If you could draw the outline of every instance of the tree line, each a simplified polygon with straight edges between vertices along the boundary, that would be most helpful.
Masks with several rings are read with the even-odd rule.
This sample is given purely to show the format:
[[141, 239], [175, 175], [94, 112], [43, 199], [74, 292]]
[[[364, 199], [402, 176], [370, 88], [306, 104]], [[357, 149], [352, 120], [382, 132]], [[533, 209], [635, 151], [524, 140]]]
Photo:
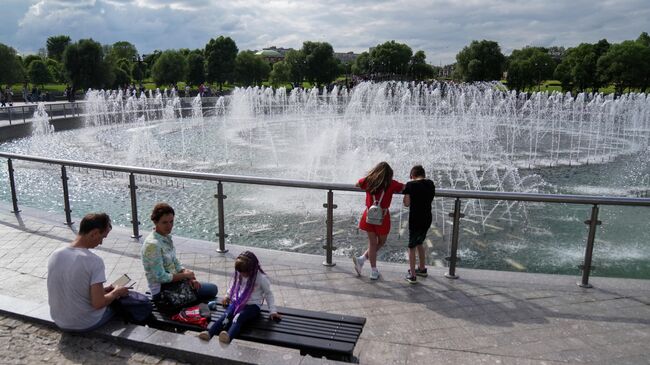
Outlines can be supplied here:
[[529, 89], [539, 85], [544, 80], [554, 79], [560, 82], [563, 90], [579, 92], [591, 90], [596, 91], [605, 85], [613, 85], [618, 94], [630, 89], [635, 89], [645, 92], [650, 84], [650, 36], [644, 31], [636, 40], [628, 40], [615, 44], [610, 44], [605, 38], [593, 44], [583, 43], [573, 48], [555, 47], [526, 47], [514, 50], [509, 57], [503, 55], [497, 42], [486, 40], [472, 42], [458, 53], [454, 77], [463, 81], [476, 81], [499, 80], [504, 74], [508, 87], [519, 91]]
[[[250, 50], [239, 51], [233, 38], [222, 36], [212, 39], [201, 49], [158, 50], [142, 56], [131, 42], [121, 41], [107, 46], [90, 39], [82, 39], [74, 43], [68, 35], [58, 35], [47, 38], [45, 50], [37, 55], [18, 56], [12, 47], [0, 43], [0, 83], [10, 84], [29, 83], [40, 85], [51, 83], [68, 83], [75, 89], [100, 88], [116, 88], [131, 83], [151, 79], [159, 86], [175, 84], [182, 81], [191, 86], [207, 83], [216, 84], [222, 89], [225, 84], [258, 85], [266, 81], [274, 85], [310, 83], [319, 86], [329, 84], [342, 76], [354, 75], [362, 79], [389, 80], [429, 80], [440, 76], [441, 68], [426, 63], [426, 54], [420, 50], [415, 52], [406, 44], [390, 41], [378, 45], [347, 63], [338, 61], [330, 43], [306, 41], [299, 50], [288, 50], [281, 61], [272, 63]], [[488, 40], [473, 41], [457, 54], [451, 79], [468, 82], [500, 80], [505, 79], [509, 88], [520, 91], [530, 89], [546, 80], [557, 79], [565, 91], [597, 90], [604, 85], [613, 85], [619, 94], [627, 89], [646, 90], [650, 81], [650, 38], [645, 31], [637, 39], [611, 44], [605, 39], [594, 44], [584, 43], [572, 48], [556, 47], [526, 47], [514, 50], [510, 56], [504, 56], [497, 42]]]

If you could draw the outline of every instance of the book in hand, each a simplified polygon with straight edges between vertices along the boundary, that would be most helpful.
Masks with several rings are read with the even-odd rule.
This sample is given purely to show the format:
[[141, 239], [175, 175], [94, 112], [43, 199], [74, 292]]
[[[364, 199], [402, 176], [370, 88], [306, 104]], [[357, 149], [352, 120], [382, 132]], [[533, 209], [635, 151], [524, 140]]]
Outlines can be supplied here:
[[114, 287], [121, 286], [126, 287], [129, 282], [131, 282], [131, 278], [126, 274], [123, 274], [123, 275], [113, 282], [112, 285]]

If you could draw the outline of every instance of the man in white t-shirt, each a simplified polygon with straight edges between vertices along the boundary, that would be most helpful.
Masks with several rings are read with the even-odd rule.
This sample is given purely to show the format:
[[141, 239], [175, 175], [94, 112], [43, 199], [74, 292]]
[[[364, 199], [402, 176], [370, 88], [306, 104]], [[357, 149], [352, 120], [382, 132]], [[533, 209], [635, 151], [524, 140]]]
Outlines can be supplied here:
[[75, 239], [69, 246], [57, 249], [50, 257], [48, 263], [48, 277], [47, 281], [48, 297], [51, 317], [59, 328], [66, 331], [81, 332], [91, 331], [103, 325], [113, 316], [114, 312], [108, 307], [115, 299], [128, 295], [128, 289], [121, 286], [114, 287], [111, 285], [104, 288], [105, 276], [105, 267], [102, 259], [89, 250], [100, 245], [112, 229], [110, 218], [106, 213], [93, 213], [87, 215], [81, 220], [78, 233]]

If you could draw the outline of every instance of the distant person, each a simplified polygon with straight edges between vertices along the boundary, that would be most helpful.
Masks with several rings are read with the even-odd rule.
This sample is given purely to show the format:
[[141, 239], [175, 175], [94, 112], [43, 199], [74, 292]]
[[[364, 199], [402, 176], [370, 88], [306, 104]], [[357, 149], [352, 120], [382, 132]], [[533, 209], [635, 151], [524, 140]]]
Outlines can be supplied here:
[[0, 107], [6, 107], [6, 100], [7, 102], [6, 94], [7, 94], [6, 90], [0, 90]]
[[[420, 165], [415, 165], [410, 172], [410, 177], [411, 181], [407, 182], [403, 191], [404, 196], [403, 201], [404, 206], [409, 207], [409, 233], [408, 244], [409, 268], [405, 280], [409, 283], [414, 285], [417, 281], [417, 276], [427, 277], [427, 269], [425, 265], [425, 251], [423, 243], [426, 238], [427, 233], [432, 223], [431, 205], [435, 194], [435, 186], [432, 180], [426, 178], [426, 174], [424, 168]], [[418, 253], [419, 263], [418, 268], [415, 268], [416, 252], [416, 248]]]
[[[353, 257], [353, 260], [357, 274], [361, 275], [362, 268], [366, 260], [370, 260], [371, 270], [370, 280], [378, 280], [380, 275], [377, 266], [377, 254], [386, 242], [391, 226], [389, 210], [393, 194], [401, 192], [404, 186], [403, 184], [397, 181], [393, 180], [393, 170], [387, 162], [381, 162], [368, 172], [367, 176], [359, 180], [356, 185], [366, 191], [366, 199], [365, 203], [366, 207], [359, 223], [359, 228], [367, 232], [368, 240], [368, 248], [360, 257]], [[378, 224], [368, 223], [368, 212], [374, 204], [381, 208], [382, 219]]]
[[189, 85], [186, 85], [185, 88], [185, 95], [183, 96], [187, 97], [190, 97], [190, 89]]
[[112, 228], [109, 215], [102, 213], [88, 214], [81, 220], [78, 233], [75, 239], [69, 246], [57, 249], [53, 252], [48, 261], [48, 276], [47, 281], [48, 299], [51, 317], [59, 328], [65, 331], [80, 332], [90, 331], [100, 327], [113, 317], [114, 313], [108, 306], [117, 298], [128, 295], [128, 289], [120, 286], [103, 286], [106, 281], [104, 261], [90, 250], [102, 244]]
[[[220, 342], [228, 343], [239, 334], [241, 327], [259, 316], [263, 302], [266, 301], [270, 313], [269, 317], [273, 320], [280, 320], [281, 316], [277, 311], [273, 294], [271, 290], [270, 281], [262, 269], [256, 256], [250, 251], [245, 251], [239, 255], [235, 261], [235, 272], [232, 279], [232, 283], [225, 297], [222, 301], [222, 305], [228, 307], [219, 319], [211, 324], [207, 331], [200, 332], [199, 337], [203, 340], [209, 340], [218, 333]], [[217, 305], [213, 301], [210, 305]]]
[[25, 103], [29, 103], [31, 100], [29, 96], [29, 94], [26, 84], [22, 89], [22, 93], [23, 99]]
[[141, 258], [153, 301], [161, 300], [161, 292], [165, 290], [165, 284], [178, 281], [187, 280], [195, 291], [200, 300], [211, 300], [217, 295], [218, 290], [215, 284], [197, 281], [194, 272], [182, 266], [177, 257], [171, 234], [174, 224], [175, 210], [166, 203], [158, 203], [154, 207], [150, 217], [154, 224], [154, 229], [146, 238], [141, 248]]

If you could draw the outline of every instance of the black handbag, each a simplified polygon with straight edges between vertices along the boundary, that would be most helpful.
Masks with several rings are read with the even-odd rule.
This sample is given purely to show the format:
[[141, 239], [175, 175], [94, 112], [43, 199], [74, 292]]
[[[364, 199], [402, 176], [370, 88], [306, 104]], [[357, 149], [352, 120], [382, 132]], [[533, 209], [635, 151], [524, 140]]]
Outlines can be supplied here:
[[172, 313], [170, 312], [176, 313], [182, 309], [191, 305], [198, 301], [198, 296], [196, 291], [186, 279], [181, 281], [171, 282], [162, 284], [159, 298], [156, 301], [156, 306], [162, 311]]

